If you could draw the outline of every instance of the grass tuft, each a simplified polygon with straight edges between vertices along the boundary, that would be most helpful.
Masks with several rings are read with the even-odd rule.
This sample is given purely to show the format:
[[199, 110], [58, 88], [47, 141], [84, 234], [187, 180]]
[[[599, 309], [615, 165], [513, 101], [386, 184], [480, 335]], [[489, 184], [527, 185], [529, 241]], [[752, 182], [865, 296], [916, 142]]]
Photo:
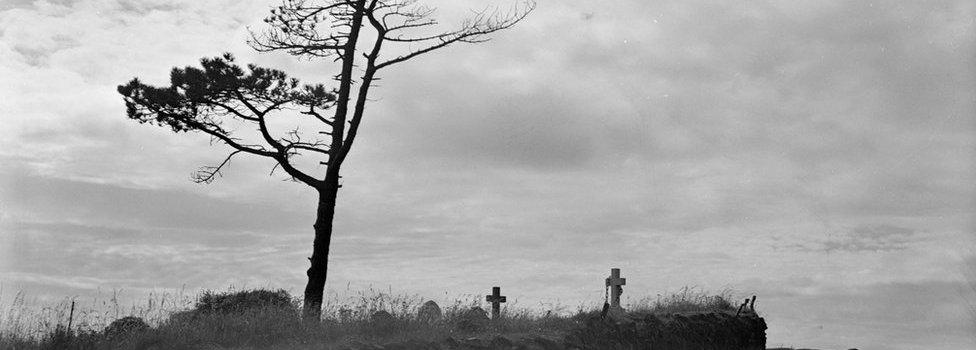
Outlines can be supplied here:
[[655, 297], [645, 297], [629, 308], [633, 312], [660, 314], [685, 313], [716, 312], [734, 312], [736, 307], [732, 300], [732, 294], [731, 290], [724, 290], [717, 294], [712, 294], [700, 289], [692, 287], [684, 287], [675, 293], [664, 295], [659, 294]]

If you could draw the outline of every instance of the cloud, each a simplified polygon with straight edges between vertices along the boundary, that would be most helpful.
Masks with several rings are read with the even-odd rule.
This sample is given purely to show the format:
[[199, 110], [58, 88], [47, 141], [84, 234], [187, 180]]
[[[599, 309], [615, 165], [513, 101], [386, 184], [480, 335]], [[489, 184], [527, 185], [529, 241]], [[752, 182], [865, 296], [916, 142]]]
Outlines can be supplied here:
[[[860, 288], [838, 289], [819, 293], [763, 300], [762, 294], [755, 305], [771, 327], [767, 332], [769, 339], [793, 339], [790, 344], [802, 344], [806, 347], [819, 348], [869, 348], [877, 346], [898, 349], [918, 349], [939, 346], [947, 348], [964, 348], [976, 345], [971, 335], [970, 315], [966, 309], [959, 307], [965, 298], [973, 298], [972, 290], [966, 291], [963, 284], [930, 281], [915, 283], [880, 283]], [[764, 310], [785, 308], [790, 310], [781, 314], [764, 313]], [[769, 346], [790, 345], [785, 343], [773, 342]]]
[[[309, 213], [297, 213], [287, 209], [282, 209], [271, 203], [244, 203], [208, 197], [200, 194], [177, 191], [131, 188], [108, 184], [102, 184], [33, 176], [15, 173], [6, 173], [0, 191], [8, 205], [8, 214], [40, 220], [72, 220], [83, 223], [96, 224], [110, 223], [119, 225], [158, 228], [199, 229], [237, 231], [260, 231], [288, 229], [307, 226]], [[59, 229], [57, 225], [47, 229]]]
[[[578, 101], [570, 96], [546, 90], [514, 95], [503, 92], [486, 91], [477, 87], [484, 85], [478, 76], [468, 73], [456, 77], [460, 84], [441, 94], [433, 94], [427, 98], [397, 98], [394, 104], [398, 120], [394, 120], [398, 144], [390, 144], [398, 149], [392, 150], [404, 160], [445, 158], [449, 161], [463, 159], [472, 162], [482, 162], [507, 167], [513, 166], [542, 170], [559, 170], [576, 168], [588, 162], [593, 156], [596, 139], [588, 134], [587, 109], [577, 108]], [[457, 101], [461, 103], [442, 103], [446, 101]]]
[[[971, 163], [974, 125], [971, 119], [958, 117], [976, 108], [958, 93], [975, 91], [970, 79], [949, 78], [936, 94], [912, 81], [925, 82], [940, 76], [971, 76], [973, 45], [958, 34], [973, 30], [955, 11], [962, 4], [945, 2], [928, 9], [921, 5], [873, 6], [833, 3], [801, 11], [790, 6], [756, 4], [729, 6], [660, 2], [652, 4], [623, 4], [622, 16], [594, 19], [592, 24], [563, 28], [566, 9], [580, 4], [549, 4], [541, 23], [562, 29], [571, 40], [551, 40], [526, 31], [507, 33], [488, 46], [504, 45], [502, 49], [457, 48], [448, 55], [425, 57], [391, 76], [377, 92], [383, 99], [364, 130], [362, 147], [386, 156], [362, 155], [410, 166], [469, 167], [481, 162], [501, 168], [567, 172], [586, 170], [585, 177], [628, 161], [654, 165], [659, 187], [675, 187], [674, 195], [714, 187], [712, 206], [728, 201], [729, 215], [744, 215], [734, 208], [755, 203], [796, 202], [800, 205], [828, 208], [822, 215], [958, 215], [959, 209], [972, 207], [973, 192]], [[506, 101], [512, 107], [495, 114], [497, 107], [480, 101]], [[912, 43], [929, 46], [927, 51], [912, 50]], [[684, 179], [680, 172], [709, 175]], [[647, 22], [645, 14], [663, 14]], [[542, 129], [548, 134], [542, 138], [533, 131]], [[433, 80], [434, 74], [444, 74], [445, 79]], [[907, 102], [912, 108], [893, 107]]]
[[860, 226], [853, 229], [846, 237], [833, 239], [823, 242], [823, 249], [828, 252], [840, 250], [856, 252], [859, 251], [885, 251], [906, 249], [910, 239], [914, 236], [915, 231], [910, 229], [887, 225], [878, 225], [874, 226]]

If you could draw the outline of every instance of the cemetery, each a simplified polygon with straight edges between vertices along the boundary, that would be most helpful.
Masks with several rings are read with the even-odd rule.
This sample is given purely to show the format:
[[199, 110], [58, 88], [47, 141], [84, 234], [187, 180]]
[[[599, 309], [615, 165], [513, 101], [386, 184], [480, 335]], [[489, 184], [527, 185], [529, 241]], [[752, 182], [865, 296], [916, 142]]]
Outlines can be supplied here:
[[[629, 309], [620, 303], [627, 281], [620, 269], [613, 268], [603, 282], [606, 291], [602, 308], [590, 310], [579, 309], [573, 315], [542, 313], [508, 308], [510, 295], [503, 295], [502, 286], [493, 286], [483, 299], [458, 301], [451, 305], [440, 305], [434, 301], [397, 297], [382, 293], [362, 296], [358, 305], [327, 305], [322, 321], [318, 323], [303, 321], [299, 314], [300, 302], [283, 290], [253, 290], [223, 293], [206, 292], [200, 295], [191, 309], [175, 310], [158, 319], [145, 319], [131, 315], [119, 318], [100, 328], [92, 322], [84, 322], [88, 329], [78, 326], [82, 312], [76, 312], [72, 303], [66, 326], [60, 325], [40, 339], [40, 348], [63, 349], [323, 349], [350, 350], [413, 349], [678, 349], [753, 350], [766, 349], [766, 322], [755, 310], [756, 297], [747, 298], [738, 306], [720, 296], [705, 296], [673, 298], [654, 307]], [[18, 348], [33, 349], [29, 342], [19, 344], [0, 343]]]
[[0, 0], [0, 115], [6, 132], [0, 144], [0, 350], [653, 350], [976, 349], [976, 117], [976, 1], [803, 1], [326, 0]]

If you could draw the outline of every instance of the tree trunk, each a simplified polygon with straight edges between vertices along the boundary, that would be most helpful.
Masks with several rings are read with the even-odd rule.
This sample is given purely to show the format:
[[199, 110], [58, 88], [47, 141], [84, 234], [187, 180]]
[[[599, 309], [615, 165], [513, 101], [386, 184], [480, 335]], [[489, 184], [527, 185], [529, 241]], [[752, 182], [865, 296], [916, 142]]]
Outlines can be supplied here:
[[330, 173], [326, 177], [324, 186], [319, 189], [319, 198], [317, 209], [316, 220], [314, 226], [315, 235], [313, 245], [313, 252], [310, 259], [311, 266], [307, 271], [308, 281], [304, 293], [303, 318], [307, 321], [318, 322], [321, 318], [321, 312], [328, 267], [328, 258], [332, 233], [337, 194], [339, 186], [337, 171], [334, 176]]

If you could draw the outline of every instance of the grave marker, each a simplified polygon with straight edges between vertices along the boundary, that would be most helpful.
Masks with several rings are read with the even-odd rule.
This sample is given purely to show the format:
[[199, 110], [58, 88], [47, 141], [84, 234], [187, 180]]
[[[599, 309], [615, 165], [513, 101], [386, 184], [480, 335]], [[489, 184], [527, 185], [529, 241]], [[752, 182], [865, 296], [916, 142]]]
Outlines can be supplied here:
[[610, 305], [611, 308], [621, 309], [620, 302], [620, 295], [623, 293], [622, 286], [626, 284], [626, 279], [620, 277], [620, 268], [612, 268], [610, 277], [606, 278], [605, 282], [606, 287], [610, 287], [611, 292]]
[[417, 319], [422, 322], [427, 323], [431, 323], [436, 322], [440, 320], [442, 316], [442, 312], [440, 308], [437, 303], [431, 300], [424, 303], [418, 310], [418, 314]]
[[500, 311], [500, 303], [506, 303], [506, 297], [501, 295], [500, 291], [500, 287], [492, 287], [492, 294], [486, 296], [486, 300], [492, 304], [492, 319], [496, 319], [499, 315]]

